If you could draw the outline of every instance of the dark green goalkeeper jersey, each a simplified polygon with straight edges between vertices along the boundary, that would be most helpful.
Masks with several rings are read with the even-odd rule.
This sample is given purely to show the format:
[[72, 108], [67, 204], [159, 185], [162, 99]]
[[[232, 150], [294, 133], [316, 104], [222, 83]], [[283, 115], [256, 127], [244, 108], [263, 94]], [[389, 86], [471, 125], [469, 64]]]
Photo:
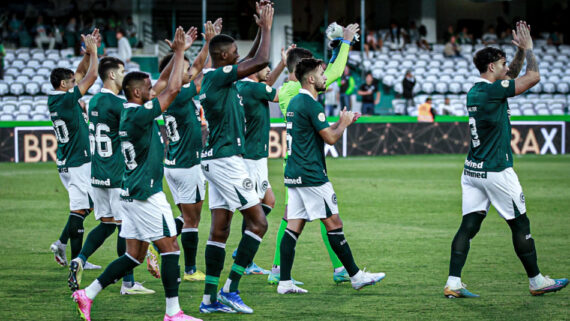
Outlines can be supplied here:
[[469, 170], [498, 172], [513, 166], [513, 162], [511, 146], [511, 135], [510, 112], [508, 105], [507, 98], [515, 95], [515, 80], [499, 80], [493, 83], [481, 78], [475, 84], [467, 94], [467, 102], [466, 104], [469, 116], [469, 125], [471, 137], [469, 152], [466, 159], [464, 167]]
[[324, 141], [318, 132], [330, 126], [325, 117], [323, 106], [317, 102], [307, 90], [301, 88], [298, 95], [291, 100], [287, 109], [286, 116], [287, 123], [286, 127], [287, 133], [287, 139], [288, 157], [285, 169], [284, 178], [285, 185], [289, 187], [319, 186], [329, 181], [327, 174], [324, 149], [325, 145]]
[[269, 101], [273, 101], [277, 93], [277, 90], [263, 83], [256, 82], [248, 78], [245, 78], [237, 82], [236, 86], [240, 95], [243, 99], [246, 123], [245, 136], [245, 151], [244, 158], [256, 160], [268, 157], [269, 132], [270, 128], [270, 120]]
[[237, 65], [229, 65], [214, 69], [208, 69], [204, 71], [199, 98], [202, 105], [209, 128], [209, 134], [207, 143], [202, 154], [202, 158], [207, 159], [214, 159], [228, 157], [235, 155], [243, 155], [245, 151], [244, 146], [245, 137], [244, 139], [245, 119], [244, 110], [242, 99], [237, 90], [235, 83], [237, 80]]
[[80, 89], [76, 86], [66, 92], [62, 91], [53, 91], [49, 93], [48, 104], [50, 116], [58, 143], [56, 155], [57, 159], [56, 161], [58, 168], [74, 167], [78, 167], [86, 163], [90, 162], [90, 153], [89, 132], [87, 122], [87, 118], [79, 104], [79, 100], [82, 96]]
[[145, 200], [156, 193], [162, 191], [164, 147], [158, 124], [155, 118], [161, 115], [162, 111], [157, 97], [143, 105], [139, 105], [132, 103], [126, 103], [122, 111], [119, 132], [121, 143], [121, 148], [125, 161], [126, 166], [122, 182], [122, 198], [129, 199]]
[[167, 152], [165, 160], [165, 167], [174, 168], [189, 168], [200, 163], [202, 148], [202, 137], [201, 128], [200, 111], [194, 103], [192, 99], [197, 95], [196, 87], [193, 81], [182, 86], [181, 90], [175, 99], [169, 107], [163, 114], [168, 141]]
[[89, 102], [88, 116], [90, 121], [89, 126], [92, 156], [91, 169], [91, 183], [93, 187], [110, 188], [117, 188], [121, 187], [122, 178], [125, 167], [124, 158], [121, 151], [121, 145], [119, 135], [119, 129], [121, 114], [124, 104], [126, 100], [115, 94], [110, 90], [103, 88], [100, 93], [93, 96]]

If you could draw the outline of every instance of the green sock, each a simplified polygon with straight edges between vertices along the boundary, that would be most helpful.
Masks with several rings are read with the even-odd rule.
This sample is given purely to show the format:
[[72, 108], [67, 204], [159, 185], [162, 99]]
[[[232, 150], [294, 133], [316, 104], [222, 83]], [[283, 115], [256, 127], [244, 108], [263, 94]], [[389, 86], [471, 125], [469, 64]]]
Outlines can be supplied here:
[[76, 213], [71, 212], [70, 215], [68, 229], [69, 239], [71, 247], [71, 255], [72, 259], [76, 258], [79, 254], [82, 248], [84, 232], [84, 216]]
[[291, 280], [291, 272], [295, 254], [295, 249], [299, 234], [291, 230], [287, 229], [283, 238], [280, 244], [278, 245], [281, 249], [282, 261], [282, 265], [280, 271], [280, 281], [286, 281]]
[[133, 269], [141, 263], [138, 262], [127, 254], [126, 254], [116, 259], [108, 265], [104, 272], [97, 278], [103, 288], [107, 287], [109, 285], [115, 283], [119, 279], [124, 276], [127, 272]]
[[224, 265], [225, 255], [225, 244], [220, 243], [216, 242], [208, 241], [206, 247], [205, 254], [206, 270], [205, 287], [204, 292], [204, 296], [209, 296], [209, 302], [204, 302], [207, 304], [213, 303], [217, 301], [217, 293], [220, 275]]
[[[123, 256], [126, 252], [126, 240], [122, 237], [120, 236], [121, 228], [121, 224], [117, 224], [118, 233], [117, 234], [116, 250], [118, 257]], [[134, 274], [133, 270], [131, 270], [127, 272], [123, 278], [123, 283], [127, 285], [133, 285], [135, 281], [134, 280]]]
[[86, 260], [101, 246], [104, 242], [115, 230], [116, 224], [112, 223], [108, 223], [100, 222], [88, 235], [83, 246], [79, 255]]
[[198, 245], [198, 228], [187, 228], [182, 230], [181, 237], [181, 241], [184, 252], [184, 257], [185, 273], [192, 273], [196, 271], [196, 257]]
[[261, 242], [261, 237], [257, 236], [252, 231], [246, 230], [242, 237], [237, 249], [236, 258], [229, 275], [229, 280], [231, 280], [231, 283], [229, 287], [229, 292], [236, 292], [238, 289], [239, 282], [241, 278], [246, 267], [252, 262]]
[[274, 267], [280, 266], [280, 245], [282, 241], [283, 236], [287, 227], [287, 220], [283, 219], [282, 218], [281, 224], [280, 222], [279, 229], [277, 235], [275, 251], [274, 259], [273, 264]]
[[336, 269], [342, 267], [343, 265], [341, 261], [335, 253], [332, 248], [328, 237], [327, 234], [326, 228], [323, 222], [320, 222], [322, 238], [329, 255], [331, 262], [333, 266], [333, 269]]
[[62, 244], [67, 244], [67, 243], [69, 239], [69, 235], [68, 231], [70, 218], [68, 215], [68, 219], [60, 235], [59, 240]]
[[181, 216], [180, 216], [175, 219], [175, 223], [176, 227], [177, 235], [181, 235], [182, 229], [183, 229], [184, 221], [183, 217]]
[[179, 260], [179, 252], [174, 252], [167, 254], [161, 254], [161, 278], [163, 285], [165, 293], [166, 298], [178, 297], [179, 282], [180, 278], [180, 268], [178, 264]]
[[329, 240], [332, 248], [337, 255], [340, 260], [350, 276], [354, 276], [359, 270], [358, 266], [355, 263], [352, 253], [348, 244], [345, 238], [344, 233], [341, 228], [329, 231], [327, 234]]

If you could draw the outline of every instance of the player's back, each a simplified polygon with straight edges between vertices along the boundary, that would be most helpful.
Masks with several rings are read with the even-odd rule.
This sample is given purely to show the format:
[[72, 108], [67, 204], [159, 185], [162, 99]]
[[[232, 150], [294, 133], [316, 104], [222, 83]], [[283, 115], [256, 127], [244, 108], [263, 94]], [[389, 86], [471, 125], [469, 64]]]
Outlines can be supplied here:
[[469, 124], [471, 139], [469, 152], [465, 164], [465, 168], [474, 170], [487, 171], [499, 171], [512, 166], [513, 162], [512, 157], [512, 152], [510, 144], [511, 137], [510, 112], [508, 105], [507, 98], [514, 96], [514, 80], [500, 80], [492, 83], [481, 78], [471, 89], [467, 95], [467, 109], [469, 116]]
[[60, 91], [54, 91], [49, 94], [48, 101], [48, 106], [56, 137], [58, 142], [57, 155], [57, 164], [59, 168], [66, 167], [77, 167], [90, 161], [90, 155], [89, 136], [87, 120], [78, 101], [82, 96], [77, 86], [66, 92]]
[[122, 176], [124, 169], [124, 158], [120, 149], [120, 139], [118, 134], [121, 114], [124, 104], [126, 100], [107, 89], [103, 88], [101, 92], [92, 97], [89, 103], [89, 108], [88, 112], [92, 154], [91, 174], [92, 178], [92, 185], [99, 187], [120, 187]]

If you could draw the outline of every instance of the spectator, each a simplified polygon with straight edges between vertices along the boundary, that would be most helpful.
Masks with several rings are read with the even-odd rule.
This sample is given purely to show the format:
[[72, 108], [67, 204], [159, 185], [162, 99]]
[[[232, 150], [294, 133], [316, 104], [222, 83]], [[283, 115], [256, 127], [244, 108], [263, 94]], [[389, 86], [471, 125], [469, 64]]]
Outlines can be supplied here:
[[366, 38], [366, 42], [364, 48], [365, 48], [366, 56], [369, 57], [369, 50], [371, 49], [374, 51], [380, 50], [382, 46], [382, 39], [378, 40], [377, 35], [376, 37], [376, 32], [372, 30], [369, 30], [367, 35]]
[[434, 122], [434, 118], [436, 114], [435, 110], [432, 106], [432, 101], [431, 97], [428, 97], [425, 102], [425, 103], [419, 105], [418, 110], [418, 114], [417, 121], [420, 122]]
[[6, 53], [3, 42], [3, 39], [0, 35], [0, 80], [3, 80], [4, 78], [4, 58], [6, 54]]
[[116, 32], [116, 38], [118, 41], [118, 58], [125, 62], [125, 63], [130, 62], [132, 55], [132, 50], [130, 44], [128, 40], [125, 36], [126, 32], [124, 30], [120, 29]]
[[78, 28], [77, 24], [77, 20], [75, 17], [71, 17], [65, 29], [65, 35], [64, 35], [67, 49], [68, 48], [72, 47], [71, 48], [75, 47], [75, 44], [77, 40], [77, 32]]
[[391, 51], [392, 50], [400, 50], [404, 48], [405, 43], [402, 30], [396, 22], [392, 22], [390, 26], [390, 30], [386, 34], [384, 40], [388, 45]]
[[365, 83], [361, 85], [359, 91], [358, 89], [358, 94], [361, 95], [362, 107], [362, 115], [373, 115], [374, 111], [375, 105], [379, 103], [380, 99], [380, 92], [378, 91], [378, 87], [373, 78], [371, 73], [366, 73]]
[[452, 36], [448, 42], [446, 44], [444, 48], [444, 56], [448, 57], [449, 58], [462, 57], [461, 54], [461, 50], [460, 46], [456, 43], [456, 37]]
[[415, 44], [419, 45], [420, 35], [419, 31], [417, 28], [415, 21], [411, 21], [410, 24], [409, 28], [407, 33], [409, 42], [411, 44]]
[[455, 36], [454, 28], [453, 25], [449, 25], [446, 31], [444, 32], [443, 37], [443, 42], [446, 43], [450, 40], [452, 36]]
[[19, 35], [22, 28], [22, 22], [18, 19], [17, 14], [13, 13], [12, 16], [11, 20], [9, 21], [8, 28], [9, 33], [8, 34], [8, 38], [10, 42], [18, 43]]
[[334, 116], [337, 105], [337, 99], [339, 88], [337, 84], [337, 82], [333, 82], [326, 90], [324, 97], [325, 103], [325, 111], [326, 109], [327, 116]]
[[134, 24], [132, 16], [129, 16], [127, 19], [126, 26], [126, 30], [128, 37], [129, 42], [132, 48], [133, 47], [137, 47], [138, 43], [138, 40], [136, 36], [137, 34], [137, 28], [136, 24]]
[[498, 42], [498, 38], [495, 32], [495, 30], [493, 26], [489, 26], [487, 31], [482, 37], [482, 41], [484, 45], [497, 44]]
[[444, 102], [440, 107], [439, 113], [443, 115], [454, 115], [454, 111], [450, 104], [450, 100], [449, 97], [445, 97]]
[[107, 55], [107, 51], [106, 48], [105, 43], [102, 38], [103, 37], [99, 37], [98, 39], [98, 43], [97, 54], [99, 58], [103, 57]]
[[457, 40], [458, 44], [473, 44], [473, 35], [469, 33], [469, 32], [467, 27], [463, 27], [461, 32], [457, 35]]
[[408, 107], [413, 107], [415, 106], [414, 102], [414, 98], [413, 89], [416, 84], [416, 81], [414, 76], [413, 75], [411, 70], [407, 70], [404, 78], [402, 82], [403, 92], [403, 96], [405, 100], [405, 105], [403, 113], [404, 115], [408, 115], [408, 110], [407, 112]]
[[500, 38], [500, 42], [503, 44], [511, 44], [513, 39], [512, 34], [512, 30], [510, 27], [506, 27], [506, 28], [501, 34]]
[[49, 35], [55, 39], [55, 44], [58, 49], [61, 49], [63, 44], [63, 37], [62, 33], [61, 28], [57, 23], [56, 19], [52, 18], [51, 22], [50, 31]]
[[354, 93], [355, 89], [355, 81], [353, 77], [350, 72], [350, 67], [346, 66], [343, 74], [337, 82], [337, 86], [339, 87], [339, 95], [340, 99], [339, 99], [341, 108], [342, 110], [345, 106], [348, 110], [352, 110], [351, 102], [351, 98]]
[[44, 25], [43, 16], [39, 15], [36, 24], [34, 27], [35, 37], [35, 42], [38, 48], [43, 48], [43, 46], [46, 42], [48, 45], [48, 49], [54, 49], [55, 44], [55, 40], [54, 36], [50, 34], [48, 37], [48, 31], [46, 26]]
[[558, 46], [564, 43], [564, 36], [561, 32], [557, 31], [551, 32], [547, 40], [547, 44], [549, 45], [553, 45]]
[[430, 51], [432, 50], [430, 45], [429, 44], [426, 39], [427, 35], [427, 28], [424, 26], [426, 25], [421, 25], [418, 30], [420, 36], [419, 40], [417, 44], [420, 49], [424, 49], [425, 50]]

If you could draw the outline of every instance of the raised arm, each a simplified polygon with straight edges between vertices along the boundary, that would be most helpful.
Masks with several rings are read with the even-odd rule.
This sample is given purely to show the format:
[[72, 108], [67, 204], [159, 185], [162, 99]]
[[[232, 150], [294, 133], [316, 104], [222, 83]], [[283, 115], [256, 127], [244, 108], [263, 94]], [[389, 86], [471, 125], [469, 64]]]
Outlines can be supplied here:
[[335, 81], [342, 76], [344, 70], [348, 59], [348, 54], [350, 47], [350, 43], [359, 30], [359, 25], [355, 23], [356, 24], [351, 24], [344, 28], [343, 35], [343, 39], [340, 45], [340, 50], [337, 57], [335, 58], [334, 62], [329, 64], [325, 70], [326, 82], [327, 87]]
[[516, 79], [515, 80], [515, 95], [519, 95], [523, 93], [527, 90], [531, 88], [535, 85], [540, 81], [540, 75], [536, 58], [533, 52], [533, 43], [529, 28], [525, 22], [522, 22], [517, 25], [517, 35], [519, 47], [522, 47], [524, 50], [527, 63], [526, 71], [524, 75]]
[[[253, 58], [259, 47], [259, 46], [261, 39], [261, 28], [258, 28], [255, 39], [249, 52], [246, 57], [245, 57], [241, 60], [244, 61]], [[260, 17], [263, 9], [265, 6], [274, 4], [270, 1], [266, 0], [262, 0], [255, 3], [257, 16]]]
[[267, 85], [272, 86], [276, 81], [279, 76], [283, 71], [286, 66], [287, 57], [291, 49], [296, 48], [296, 44], [291, 44], [286, 51], [282, 48], [281, 52], [281, 56], [282, 58], [274, 70], [273, 70], [267, 75], [267, 79], [265, 82]]
[[237, 72], [238, 79], [246, 77], [266, 67], [269, 63], [269, 59], [271, 27], [272, 25], [274, 9], [271, 5], [267, 5], [262, 8], [259, 18], [256, 14], [255, 18], [256, 22], [260, 28], [261, 32], [261, 43], [253, 58], [243, 61], [238, 65]]
[[160, 104], [162, 112], [166, 111], [179, 92], [182, 85], [184, 58], [184, 54], [186, 41], [184, 31], [181, 27], [178, 27], [175, 34], [174, 43], [170, 43], [167, 39], [168, 44], [174, 51], [174, 55], [171, 61], [173, 61], [172, 68], [166, 89], [161, 92], [158, 96], [158, 100]]
[[92, 35], [84, 36], [82, 34], [82, 38], [85, 44], [86, 50], [85, 56], [89, 56], [89, 66], [87, 71], [84, 76], [78, 83], [78, 88], [83, 96], [87, 91], [94, 83], [97, 79], [98, 75], [98, 68], [97, 45], [97, 41]]
[[358, 119], [360, 115], [351, 111], [347, 111], [345, 107], [340, 113], [338, 121], [329, 127], [319, 131], [319, 134], [327, 144], [332, 145], [336, 143], [342, 136], [344, 132], [344, 130]]
[[525, 55], [525, 48], [521, 46], [518, 33], [519, 27], [521, 22], [517, 22], [516, 31], [512, 29], [512, 36], [513, 38], [512, 43], [518, 48], [512, 61], [509, 65], [509, 70], [506, 75], [511, 79], [517, 78], [521, 70], [524, 63]]
[[[76, 83], [79, 83], [85, 76], [88, 70], [90, 63], [90, 55], [82, 48], [83, 57], [75, 72], [75, 77]], [[92, 31], [91, 36], [95, 38], [96, 41], [98, 41], [100, 37], [101, 37], [99, 33], [99, 29], [95, 28], [93, 32]], [[85, 42], [84, 35], [81, 35], [83, 43], [85, 44]]]

